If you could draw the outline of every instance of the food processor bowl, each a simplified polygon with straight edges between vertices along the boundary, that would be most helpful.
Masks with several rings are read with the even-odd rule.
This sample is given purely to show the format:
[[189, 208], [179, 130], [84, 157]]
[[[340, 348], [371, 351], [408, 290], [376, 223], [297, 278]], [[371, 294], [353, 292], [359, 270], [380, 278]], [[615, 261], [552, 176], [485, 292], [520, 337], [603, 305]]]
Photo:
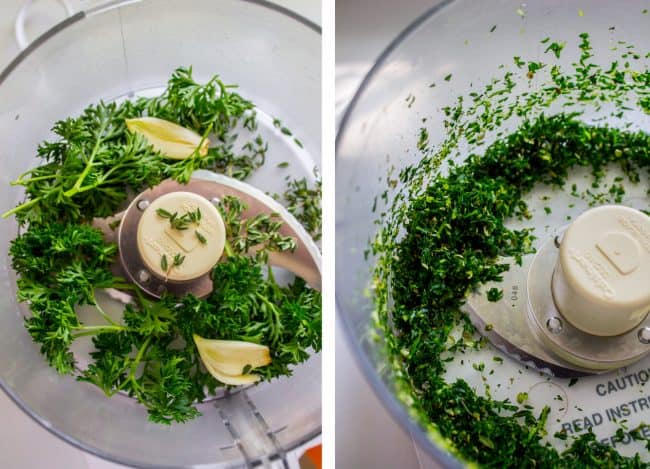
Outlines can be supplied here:
[[[337, 312], [367, 380], [392, 416], [444, 467], [460, 466], [434, 424], [416, 416], [412, 406], [413, 395], [398, 384], [399, 359], [389, 355], [381, 331], [376, 327], [377, 315], [374, 298], [373, 269], [377, 260], [370, 246], [387, 218], [381, 218], [401, 189], [400, 171], [421, 161], [421, 128], [427, 128], [429, 149], [441, 144], [446, 137], [444, 108], [455, 105], [458, 95], [471, 102], [471, 91], [481, 92], [493, 77], [501, 77], [511, 69], [519, 93], [546, 86], [541, 74], [529, 78], [517, 68], [512, 57], [567, 66], [579, 59], [579, 33], [589, 33], [596, 61], [605, 67], [621, 54], [618, 41], [626, 41], [642, 51], [650, 50], [647, 32], [649, 1], [634, 1], [621, 5], [599, 0], [586, 3], [551, 1], [525, 3], [508, 0], [482, 2], [450, 0], [438, 2], [414, 21], [387, 46], [361, 84], [344, 115], [337, 138], [336, 245], [337, 266], [336, 287]], [[492, 356], [505, 361], [508, 370], [485, 376], [487, 383], [507, 383], [509, 377], [515, 376], [508, 392], [498, 392], [496, 397], [513, 399], [519, 391], [530, 397], [528, 401], [539, 413], [543, 405], [551, 405], [549, 436], [573, 419], [591, 415], [643, 396], [650, 360], [647, 356], [624, 368], [582, 378], [575, 382], [537, 364], [524, 354], [510, 353], [495, 342], [480, 353], [483, 363], [493, 363]], [[607, 417], [601, 425], [592, 425], [597, 437], [629, 456], [639, 452], [644, 461], [649, 457], [643, 443], [628, 440], [618, 446], [611, 438], [617, 427]], [[570, 220], [589, 208], [583, 201], [567, 209], [566, 199], [559, 195], [548, 222], [562, 232]], [[463, 365], [449, 365], [448, 374], [466, 379], [477, 393], [482, 393], [483, 383], [468, 358]], [[502, 286], [508, 300], [526, 302], [521, 293], [526, 286], [524, 273], [517, 271], [519, 285], [506, 276]], [[632, 129], [650, 130], [649, 116], [635, 110], [625, 110], [623, 121], [632, 122]], [[648, 210], [647, 186], [637, 194], [632, 189], [622, 204]], [[588, 103], [570, 109], [585, 110], [581, 119], [597, 121], [606, 109], [592, 109]], [[646, 407], [630, 417], [629, 428], [650, 420], [650, 411]], [[505, 135], [517, 128], [525, 116], [516, 116], [500, 125]], [[559, 59], [547, 52], [547, 38], [565, 46]], [[529, 198], [531, 209], [543, 211], [542, 193]], [[454, 163], [462, 163], [472, 149], [467, 145], [460, 148]], [[625, 380], [627, 375], [635, 383], [620, 391], [616, 379]], [[479, 155], [496, 137], [496, 131], [487, 134]], [[556, 406], [553, 399], [563, 393], [570, 402]], [[450, 161], [445, 160], [431, 170], [444, 172]], [[563, 110], [558, 103], [546, 111], [550, 114]], [[571, 414], [579, 404], [585, 413]], [[543, 241], [554, 240], [549, 231]], [[479, 307], [493, 305], [483, 300]], [[613, 384], [616, 392], [607, 392]], [[575, 429], [575, 435], [587, 429]], [[525, 221], [515, 226], [527, 227]]]
[[[79, 114], [88, 104], [159, 93], [177, 66], [192, 66], [195, 80], [203, 83], [216, 73], [226, 83], [239, 85], [238, 92], [257, 105], [260, 132], [269, 143], [267, 164], [245, 182], [267, 193], [283, 193], [286, 176], [314, 181], [314, 168], [320, 168], [320, 27], [290, 11], [265, 1], [205, 0], [174, 1], [170, 0], [140, 1], [126, 0], [94, 5], [68, 18], [36, 39], [0, 75], [0, 136], [2, 161], [3, 213], [21, 201], [23, 193], [9, 182], [36, 164], [35, 151], [40, 141], [51, 137], [50, 129], [55, 121]], [[293, 369], [293, 375], [245, 389], [234, 388], [198, 406], [202, 416], [185, 424], [162, 425], [149, 422], [145, 409], [128, 396], [119, 394], [109, 399], [94, 386], [57, 374], [40, 355], [39, 348], [24, 329], [23, 316], [30, 314], [27, 306], [16, 303], [16, 279], [8, 258], [9, 243], [19, 232], [15, 221], [9, 218], [0, 224], [2, 256], [6, 260], [0, 272], [0, 282], [4, 288], [0, 319], [0, 383], [5, 392], [32, 418], [65, 441], [108, 460], [138, 467], [229, 467], [286, 461], [287, 452], [321, 434], [321, 370], [319, 353]], [[300, 148], [273, 126], [273, 117], [279, 117], [302, 143]], [[277, 167], [282, 161], [291, 161], [291, 167]]]

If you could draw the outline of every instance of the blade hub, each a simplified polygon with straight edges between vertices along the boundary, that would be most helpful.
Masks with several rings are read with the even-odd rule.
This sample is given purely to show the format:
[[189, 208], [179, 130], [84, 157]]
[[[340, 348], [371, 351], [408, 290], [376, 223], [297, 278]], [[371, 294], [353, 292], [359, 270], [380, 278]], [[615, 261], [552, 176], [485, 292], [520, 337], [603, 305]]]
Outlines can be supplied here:
[[[650, 292], [647, 281], [650, 269], [650, 218], [638, 210], [620, 206], [605, 206], [583, 212], [572, 224], [558, 229], [537, 245], [538, 249], [534, 256], [525, 256], [520, 266], [511, 259], [500, 260], [510, 264], [510, 269], [503, 273], [503, 281], [488, 283], [468, 298], [465, 309], [473, 323], [494, 346], [524, 363], [559, 377], [574, 377], [609, 371], [635, 362], [650, 352]], [[490, 303], [485, 293], [492, 287], [503, 288], [503, 299]]]
[[530, 266], [527, 282], [528, 288], [528, 315], [531, 328], [537, 339], [552, 353], [569, 364], [597, 372], [602, 372], [621, 367], [637, 361], [649, 352], [650, 348], [640, 340], [640, 331], [650, 327], [650, 317], [646, 316], [637, 326], [622, 334], [603, 336], [596, 336], [575, 326], [560, 312], [549, 289], [560, 254], [553, 241], [549, 240], [542, 247], [535, 256]]

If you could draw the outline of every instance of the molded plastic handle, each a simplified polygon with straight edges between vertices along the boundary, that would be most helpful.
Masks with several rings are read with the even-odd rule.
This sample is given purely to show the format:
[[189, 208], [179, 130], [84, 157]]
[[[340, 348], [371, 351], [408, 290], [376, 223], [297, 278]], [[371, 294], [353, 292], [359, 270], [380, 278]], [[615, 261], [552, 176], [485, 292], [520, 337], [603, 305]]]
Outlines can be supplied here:
[[[32, 7], [38, 0], [26, 0], [24, 4], [19, 11], [14, 23], [15, 37], [17, 43], [20, 50], [24, 50], [28, 46], [30, 42], [27, 38], [25, 30], [25, 24], [30, 11]], [[76, 12], [68, 0], [56, 0], [59, 4], [63, 7], [68, 17], [73, 16]], [[48, 1], [54, 2], [55, 0]]]

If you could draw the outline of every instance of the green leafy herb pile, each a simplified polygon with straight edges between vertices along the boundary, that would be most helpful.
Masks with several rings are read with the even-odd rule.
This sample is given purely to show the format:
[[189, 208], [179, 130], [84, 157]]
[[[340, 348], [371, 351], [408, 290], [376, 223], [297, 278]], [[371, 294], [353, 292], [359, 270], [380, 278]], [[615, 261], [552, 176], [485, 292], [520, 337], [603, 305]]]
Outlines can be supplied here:
[[311, 187], [305, 178], [288, 181], [288, 188], [281, 196], [275, 193], [274, 198], [282, 201], [287, 204], [287, 208], [305, 228], [316, 242], [322, 238], [322, 221], [320, 201], [322, 197], [322, 180], [317, 173], [315, 186]]
[[[76, 375], [77, 379], [97, 385], [108, 396], [125, 391], [146, 407], [152, 421], [163, 423], [184, 422], [201, 414], [195, 405], [223, 385], [203, 369], [192, 335], [229, 340], [244, 340], [269, 346], [272, 364], [255, 371], [265, 379], [291, 375], [291, 366], [302, 362], [321, 348], [321, 295], [298, 278], [285, 287], [278, 284], [266, 262], [267, 252], [294, 250], [296, 241], [279, 233], [282, 222], [274, 216], [264, 215], [242, 220], [245, 205], [237, 198], [225, 197], [218, 206], [225, 220], [227, 236], [226, 259], [213, 268], [214, 291], [206, 298], [165, 296], [159, 301], [149, 300], [133, 285], [111, 273], [110, 266], [116, 260], [117, 246], [105, 241], [100, 231], [91, 225], [93, 218], [110, 216], [122, 210], [130, 195], [170, 178], [186, 183], [195, 169], [211, 169], [243, 180], [263, 164], [267, 146], [260, 136], [253, 137], [236, 151], [234, 129], [239, 124], [253, 134], [258, 127], [253, 105], [216, 77], [201, 86], [193, 80], [191, 69], [177, 68], [163, 94], [158, 97], [88, 106], [80, 116], [57, 122], [53, 129], [57, 139], [40, 144], [37, 152], [43, 163], [19, 177], [14, 183], [25, 187], [26, 201], [4, 215], [15, 215], [23, 231], [10, 245], [11, 264], [17, 273], [18, 299], [28, 304], [32, 313], [25, 321], [26, 328], [50, 364], [60, 373]], [[193, 155], [183, 161], [162, 158], [142, 137], [127, 131], [124, 120], [145, 115], [166, 119], [204, 135], [217, 135], [206, 156]], [[134, 298], [117, 321], [98, 305], [96, 291], [111, 288], [129, 291]], [[80, 370], [69, 347], [76, 339], [90, 335], [95, 348], [89, 367]], [[98, 315], [91, 325], [81, 322], [76, 311], [81, 305], [91, 305]], [[260, 248], [253, 257], [245, 255], [250, 246]], [[187, 228], [193, 219], [188, 215], [180, 228]], [[183, 260], [169, 259], [175, 265]], [[315, 198], [307, 203], [317, 205]]]
[[[507, 227], [507, 221], [513, 217], [524, 220], [531, 217], [523, 198], [537, 183], [562, 188], [569, 172], [578, 167], [590, 167], [596, 187], [610, 164], [620, 165], [630, 184], [650, 185], [650, 134], [630, 130], [624, 114], [635, 105], [647, 114], [650, 91], [650, 70], [641, 67], [643, 55], [636, 53], [631, 45], [620, 43], [621, 59], [604, 68], [592, 61], [593, 53], [588, 34], [580, 34], [580, 59], [567, 71], [556, 65], [514, 59], [516, 69], [492, 81], [483, 89], [458, 98], [455, 105], [444, 108], [446, 136], [439, 145], [431, 145], [426, 127], [420, 130], [417, 145], [423, 158], [400, 172], [400, 189], [392, 194], [391, 205], [381, 220], [382, 228], [372, 244], [371, 253], [376, 256], [373, 287], [379, 328], [401, 397], [439, 442], [442, 438], [459, 458], [488, 467], [556, 467], [579, 468], [608, 467], [650, 467], [640, 456], [624, 457], [611, 447], [600, 443], [591, 431], [575, 438], [562, 453], [549, 443], [546, 428], [549, 407], [536, 416], [529, 407], [478, 395], [464, 380], [445, 381], [446, 365], [454, 354], [483, 343], [461, 308], [467, 295], [485, 282], [501, 280], [500, 275], [510, 267], [499, 260], [509, 256], [517, 262], [532, 251], [533, 232], [528, 229], [514, 230]], [[611, 126], [583, 122], [585, 109], [607, 112], [606, 118], [621, 125]], [[533, 91], [521, 83], [543, 73], [541, 86]], [[501, 126], [515, 118], [520, 125], [517, 131], [506, 136]], [[557, 59], [565, 44], [554, 46], [548, 38], [541, 41]], [[564, 106], [568, 112], [555, 114], [545, 112], [555, 103]], [[459, 327], [465, 331], [461, 339], [454, 338], [450, 333]], [[496, 289], [488, 294], [495, 301], [503, 293]], [[442, 161], [449, 163], [448, 171], [440, 171]], [[614, 103], [615, 111], [606, 111], [608, 104]], [[461, 155], [459, 148], [475, 149]], [[632, 431], [633, 438], [643, 440], [639, 433]], [[567, 439], [567, 434], [558, 434], [556, 438]]]

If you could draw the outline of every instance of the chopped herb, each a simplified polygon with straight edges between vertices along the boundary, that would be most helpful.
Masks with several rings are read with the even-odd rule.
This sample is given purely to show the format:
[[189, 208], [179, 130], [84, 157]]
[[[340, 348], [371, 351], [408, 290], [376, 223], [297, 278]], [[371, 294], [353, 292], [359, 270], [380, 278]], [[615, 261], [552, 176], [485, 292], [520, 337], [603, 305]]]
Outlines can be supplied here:
[[554, 435], [554, 437], [559, 439], [563, 441], [567, 440], [568, 437], [566, 431], [564, 430], [557, 432]]
[[487, 297], [488, 301], [492, 302], [496, 302], [502, 299], [504, 294], [503, 290], [502, 289], [494, 288], [490, 288], [487, 293]]
[[407, 103], [408, 108], [411, 108], [414, 103], [416, 99], [414, 95], [409, 94], [409, 95], [405, 100]]
[[546, 48], [545, 53], [552, 51], [558, 59], [559, 57], [560, 59], [561, 52], [564, 48], [566, 44], [565, 42], [560, 43], [556, 42], [553, 42]]
[[306, 178], [288, 181], [288, 189], [281, 197], [287, 204], [287, 209], [306, 229], [315, 241], [318, 241], [322, 235], [321, 229], [322, 223], [321, 207], [322, 187], [322, 182], [319, 176], [313, 186], [307, 182]]
[[166, 219], [170, 219], [172, 216], [172, 214], [166, 210], [162, 208], [160, 208], [156, 210], [157, 215], [161, 217]]
[[179, 217], [175, 211], [169, 219], [170, 224], [172, 228], [181, 231], [188, 229], [190, 220], [187, 213]]
[[426, 149], [429, 143], [429, 134], [427, 129], [423, 127], [423, 128], [420, 129], [420, 133], [419, 140], [417, 144], [417, 146], [418, 150], [423, 151]]
[[202, 217], [200, 209], [189, 211], [179, 216], [177, 212], [172, 213], [159, 207], [156, 212], [161, 217], [169, 220], [170, 226], [174, 229], [182, 231], [188, 229], [190, 224], [198, 225]]
[[207, 243], [207, 240], [204, 235], [203, 235], [197, 230], [196, 229], [195, 234], [196, 236], [200, 242], [200, 243], [205, 244]]
[[185, 256], [180, 254], [181, 253], [176, 253], [173, 259], [173, 267], [177, 267], [181, 265], [184, 261], [185, 260]]
[[[609, 164], [615, 163], [624, 170], [626, 183], [648, 184], [647, 170], [650, 166], [650, 134], [617, 124], [638, 109], [646, 113], [650, 105], [640, 98], [650, 93], [647, 66], [615, 61], [608, 67], [595, 62], [589, 35], [579, 34], [579, 57], [573, 64], [546, 66], [540, 62], [515, 58], [515, 65], [527, 64], [518, 78], [538, 78], [540, 84], [520, 95], [511, 71], [490, 81], [482, 90], [474, 88], [468, 96], [459, 96], [454, 104], [442, 108], [444, 137], [441, 143], [422, 145], [419, 161], [402, 169], [398, 189], [391, 193], [392, 204], [379, 216], [379, 231], [370, 248], [376, 260], [372, 282], [377, 328], [394, 374], [397, 393], [419, 421], [448, 443], [454, 455], [473, 465], [491, 467], [531, 467], [586, 468], [604, 466], [631, 468], [646, 467], [639, 454], [629, 457], [619, 454], [616, 448], [601, 443], [591, 431], [578, 435], [560, 452], [545, 441], [549, 406], [535, 416], [526, 393], [518, 393], [513, 400], [499, 400], [478, 394], [464, 379], [448, 379], [446, 369], [456, 354], [483, 340], [461, 308], [468, 294], [488, 282], [499, 282], [511, 262], [522, 263], [525, 257], [533, 253], [533, 230], [526, 228], [508, 229], [508, 220], [524, 221], [532, 216], [523, 198], [537, 186], [548, 186], [562, 190], [569, 174], [576, 168], [586, 168], [596, 182], [602, 179]], [[583, 122], [582, 109], [596, 111], [617, 121], [616, 125], [606, 126]], [[581, 104], [565, 113], [550, 113], [564, 102]], [[460, 340], [451, 335], [459, 326], [466, 332]], [[577, 186], [564, 188], [567, 193], [580, 197]], [[618, 185], [607, 197], [620, 197], [621, 181]], [[518, 129], [508, 134], [504, 131], [516, 121]], [[497, 134], [487, 146], [483, 136]], [[458, 163], [460, 148], [465, 156], [462, 164]], [[549, 48], [555, 55], [565, 46]], [[487, 435], [494, 448], [480, 438]]]

